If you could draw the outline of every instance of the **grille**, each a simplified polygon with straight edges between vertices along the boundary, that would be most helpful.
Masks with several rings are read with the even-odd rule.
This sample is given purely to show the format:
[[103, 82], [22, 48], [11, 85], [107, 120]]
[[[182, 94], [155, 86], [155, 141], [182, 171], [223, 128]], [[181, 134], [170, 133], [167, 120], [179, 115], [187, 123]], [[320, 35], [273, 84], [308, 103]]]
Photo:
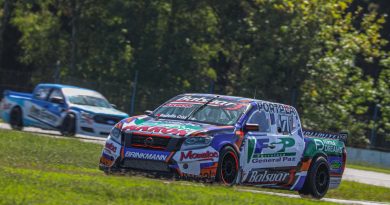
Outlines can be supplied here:
[[126, 147], [132, 147], [146, 149], [159, 150], [174, 151], [179, 150], [184, 139], [185, 138], [172, 138], [168, 136], [155, 136], [129, 133], [124, 135], [124, 143]]
[[99, 115], [95, 115], [93, 118], [96, 123], [111, 125], [114, 125], [119, 122], [122, 118], [113, 116]]
[[153, 149], [158, 149], [165, 150], [167, 147], [170, 140], [171, 139], [167, 137], [161, 138], [163, 137], [147, 136], [137, 135], [133, 135], [131, 138], [131, 146], [134, 147], [145, 147]]
[[125, 159], [123, 162], [123, 167], [127, 168], [138, 169], [146, 170], [151, 171], [156, 171], [169, 172], [170, 170], [170, 169], [167, 163], [162, 161], [141, 160], [138, 159]]

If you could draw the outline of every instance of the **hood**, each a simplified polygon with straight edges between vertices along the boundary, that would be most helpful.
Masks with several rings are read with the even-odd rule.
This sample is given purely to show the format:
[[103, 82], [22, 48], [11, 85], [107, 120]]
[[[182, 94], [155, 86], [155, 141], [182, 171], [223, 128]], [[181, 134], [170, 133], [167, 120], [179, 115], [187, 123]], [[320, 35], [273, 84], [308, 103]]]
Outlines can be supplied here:
[[80, 110], [92, 113], [93, 114], [100, 114], [116, 116], [125, 118], [129, 116], [125, 113], [120, 111], [113, 108], [108, 108], [92, 106], [84, 105], [73, 105], [70, 107]]
[[156, 119], [145, 115], [143, 116], [138, 116], [129, 118], [122, 120], [122, 132], [139, 132], [147, 134], [154, 134], [169, 135], [182, 136], [182, 137], [191, 135], [195, 134], [206, 133], [211, 131], [215, 131], [235, 128], [232, 126], [220, 126], [194, 122], [181, 120]]

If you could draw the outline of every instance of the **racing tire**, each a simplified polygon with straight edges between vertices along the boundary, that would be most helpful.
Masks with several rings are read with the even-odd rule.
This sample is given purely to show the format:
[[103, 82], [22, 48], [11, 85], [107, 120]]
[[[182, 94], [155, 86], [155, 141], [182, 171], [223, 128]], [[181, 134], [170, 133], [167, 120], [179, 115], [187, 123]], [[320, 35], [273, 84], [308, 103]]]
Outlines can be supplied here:
[[21, 111], [20, 107], [17, 107], [13, 108], [10, 114], [10, 125], [12, 129], [17, 130], [22, 130], [23, 128], [23, 122], [22, 109]]
[[234, 185], [236, 182], [237, 177], [239, 169], [238, 159], [236, 151], [232, 148], [232, 147], [229, 146], [225, 147], [220, 151], [220, 155], [218, 165], [216, 177], [216, 181], [229, 186]]
[[329, 172], [329, 166], [327, 161], [323, 156], [316, 158], [309, 170], [303, 187], [302, 189], [298, 191], [301, 196], [305, 198], [309, 196], [314, 197], [312, 198], [320, 199], [324, 197], [328, 190], [329, 186], [330, 179]]
[[66, 115], [64, 119], [60, 130], [62, 135], [67, 136], [74, 136], [75, 134], [76, 122], [76, 118], [74, 114], [72, 113], [70, 113]]

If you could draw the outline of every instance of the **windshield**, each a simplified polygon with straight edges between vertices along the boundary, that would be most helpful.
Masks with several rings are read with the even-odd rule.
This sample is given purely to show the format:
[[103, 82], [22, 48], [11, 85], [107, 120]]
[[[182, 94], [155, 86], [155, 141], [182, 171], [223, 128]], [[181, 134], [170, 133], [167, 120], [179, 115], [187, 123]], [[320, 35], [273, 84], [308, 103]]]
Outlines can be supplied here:
[[109, 102], [99, 93], [95, 91], [83, 89], [71, 88], [64, 88], [63, 91], [64, 95], [66, 96], [70, 103], [74, 104], [92, 106], [98, 107], [111, 108], [111, 106]]
[[[172, 119], [176, 119], [193, 121], [221, 125], [234, 125], [243, 113], [247, 107], [248, 103], [241, 102], [237, 101], [232, 101], [224, 99], [200, 96], [179, 96], [172, 99], [164, 104], [152, 113], [157, 117]], [[203, 104], [207, 103], [207, 105]]]
[[91, 96], [79, 95], [75, 95], [77, 96], [69, 96], [68, 98], [70, 103], [81, 105], [85, 105], [92, 106], [109, 108], [111, 107], [110, 105], [105, 99]]

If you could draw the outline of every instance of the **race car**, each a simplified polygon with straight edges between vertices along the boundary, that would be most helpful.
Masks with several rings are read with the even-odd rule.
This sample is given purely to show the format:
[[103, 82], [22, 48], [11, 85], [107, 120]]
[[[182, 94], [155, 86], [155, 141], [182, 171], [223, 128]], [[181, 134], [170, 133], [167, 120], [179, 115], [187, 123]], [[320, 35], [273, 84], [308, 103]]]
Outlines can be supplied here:
[[93, 90], [72, 86], [57, 84], [38, 84], [35, 88], [32, 94], [28, 93], [14, 92], [8, 90], [4, 91], [4, 96], [0, 107], [2, 120], [10, 124], [13, 129], [19, 130], [26, 126], [38, 127], [43, 129], [56, 130], [60, 131], [64, 135], [72, 135], [79, 134], [102, 137], [106, 137], [110, 132], [113, 126], [121, 120], [128, 117], [127, 114], [116, 109], [99, 93]]
[[346, 133], [336, 134], [306, 130], [302, 130], [300, 119], [295, 108], [291, 106], [276, 103], [253, 99], [229, 96], [206, 94], [181, 94], [169, 100], [153, 111], [148, 111], [146, 115], [135, 116], [123, 120], [115, 125], [107, 139], [101, 155], [99, 168], [107, 173], [126, 170], [132, 170], [165, 174], [169, 173], [180, 178], [188, 178], [203, 179], [220, 182], [227, 185], [239, 184], [260, 186], [293, 190], [297, 191], [302, 195], [310, 195], [316, 198], [322, 198], [327, 192], [329, 188], [337, 188], [340, 184], [346, 161], [346, 152], [344, 142], [347, 137]]

